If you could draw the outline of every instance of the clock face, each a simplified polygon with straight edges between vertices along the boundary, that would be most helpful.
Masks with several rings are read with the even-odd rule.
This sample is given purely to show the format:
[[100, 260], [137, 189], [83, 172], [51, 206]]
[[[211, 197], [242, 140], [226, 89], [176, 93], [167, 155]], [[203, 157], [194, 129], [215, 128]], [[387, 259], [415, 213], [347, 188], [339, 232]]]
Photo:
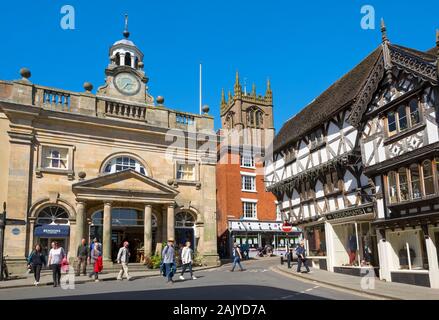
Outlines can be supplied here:
[[136, 94], [139, 90], [140, 88], [140, 84], [137, 78], [133, 75], [129, 73], [120, 73], [115, 76], [114, 81], [115, 87], [122, 93], [128, 95], [132, 95]]

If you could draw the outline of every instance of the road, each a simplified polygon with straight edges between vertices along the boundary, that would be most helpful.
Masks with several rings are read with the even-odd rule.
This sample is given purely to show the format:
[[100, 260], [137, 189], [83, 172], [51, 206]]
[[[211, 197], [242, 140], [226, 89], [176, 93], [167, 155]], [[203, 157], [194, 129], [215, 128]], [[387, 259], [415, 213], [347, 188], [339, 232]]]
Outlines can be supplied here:
[[279, 263], [278, 259], [269, 259], [265, 260], [249, 261], [242, 262], [247, 271], [241, 272], [230, 272], [230, 265], [225, 265], [219, 268], [200, 271], [195, 274], [199, 279], [180, 281], [177, 276], [174, 283], [166, 283], [165, 279], [161, 276], [146, 278], [135, 279], [131, 281], [106, 281], [81, 284], [76, 285], [74, 289], [66, 290], [59, 287], [55, 288], [49, 286], [39, 287], [7, 289], [0, 290], [0, 299], [95, 299], [166, 300], [291, 300], [320, 300], [324, 299], [341, 300], [351, 300], [366, 299], [366, 297], [347, 292], [319, 286], [315, 283], [308, 283], [273, 271], [269, 268]]

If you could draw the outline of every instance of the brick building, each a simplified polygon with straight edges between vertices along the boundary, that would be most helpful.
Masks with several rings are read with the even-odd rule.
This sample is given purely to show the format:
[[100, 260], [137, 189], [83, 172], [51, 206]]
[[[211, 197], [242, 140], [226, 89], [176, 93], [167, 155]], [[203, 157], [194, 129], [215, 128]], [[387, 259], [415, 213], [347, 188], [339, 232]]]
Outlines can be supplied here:
[[269, 151], [274, 134], [272, 91], [268, 80], [265, 96], [257, 95], [254, 84], [251, 93], [243, 92], [237, 72], [233, 95], [229, 92], [227, 101], [223, 90], [221, 102], [221, 121], [222, 129], [218, 132], [219, 138], [217, 172], [217, 211], [218, 241], [220, 256], [225, 257], [229, 256], [232, 244], [235, 242], [254, 250], [261, 246], [270, 245], [276, 248], [283, 248], [292, 236], [288, 236], [281, 231], [282, 220], [276, 211], [276, 200], [274, 196], [265, 190], [263, 159], [265, 153]]

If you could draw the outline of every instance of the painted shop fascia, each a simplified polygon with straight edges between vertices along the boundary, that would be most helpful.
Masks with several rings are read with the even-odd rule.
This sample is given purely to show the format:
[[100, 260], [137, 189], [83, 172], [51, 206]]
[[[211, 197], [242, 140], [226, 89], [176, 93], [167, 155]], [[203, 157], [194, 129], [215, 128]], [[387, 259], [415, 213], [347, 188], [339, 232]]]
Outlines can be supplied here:
[[386, 27], [382, 24], [383, 43], [365, 59], [298, 114], [287, 122], [275, 138], [273, 159], [267, 162], [266, 171], [267, 188], [275, 194], [280, 204], [280, 210], [295, 224], [304, 229], [309, 254], [314, 266], [333, 271], [362, 275], [362, 267], [373, 268], [382, 280], [422, 285], [439, 288], [438, 249], [439, 233], [437, 216], [439, 212], [438, 157], [438, 145], [439, 137], [436, 113], [439, 107], [438, 88], [439, 33], [437, 37], [437, 47], [425, 52], [391, 44], [387, 37]]
[[[200, 153], [197, 149], [206, 143], [205, 138], [208, 134], [214, 151], [216, 146], [213, 117], [205, 113], [201, 115], [178, 111], [165, 107], [163, 97], [154, 98], [149, 94], [142, 52], [126, 37], [110, 47], [109, 63], [105, 71], [107, 81], [93, 95], [91, 83], [84, 83], [84, 92], [75, 92], [33, 84], [29, 79], [31, 75], [28, 69], [21, 69], [22, 79], [14, 81], [0, 81], [0, 142], [4, 149], [0, 156], [0, 202], [7, 202], [8, 218], [23, 221], [21, 225], [8, 225], [6, 229], [6, 251], [9, 269], [16, 273], [25, 271], [25, 258], [36, 243], [42, 243], [47, 251], [52, 240], [58, 240], [67, 250], [70, 258], [74, 258], [81, 239], [99, 238], [103, 245], [103, 255], [106, 262], [114, 261], [114, 249], [126, 238], [132, 243], [133, 262], [138, 262], [159, 250], [161, 242], [173, 236], [178, 243], [189, 239], [205, 264], [216, 265], [220, 262], [217, 254], [215, 176], [216, 154]], [[186, 143], [181, 148], [168, 139], [169, 130], [179, 131]], [[203, 140], [196, 137], [202, 131]], [[168, 152], [170, 146], [174, 152]]]

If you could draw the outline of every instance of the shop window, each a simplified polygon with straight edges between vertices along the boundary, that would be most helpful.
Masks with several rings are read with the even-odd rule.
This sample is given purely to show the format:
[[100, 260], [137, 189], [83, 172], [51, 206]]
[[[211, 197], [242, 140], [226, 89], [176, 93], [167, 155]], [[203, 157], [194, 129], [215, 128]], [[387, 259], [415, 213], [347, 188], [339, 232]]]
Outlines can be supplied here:
[[429, 196], [435, 194], [434, 185], [434, 180], [432, 162], [428, 160], [425, 160], [422, 165], [424, 182], [425, 194], [427, 196]]
[[325, 229], [323, 225], [321, 226], [309, 227], [305, 229], [305, 231], [307, 242], [309, 254], [311, 256], [326, 256], [326, 246]]
[[396, 259], [394, 259], [395, 263], [394, 268], [398, 270], [425, 270], [429, 269], [424, 236], [423, 231], [419, 229], [417, 230], [409, 230], [394, 232], [390, 233], [388, 239], [392, 247]]
[[[137, 226], [139, 227], [144, 225], [144, 211], [140, 210], [128, 208], [112, 208], [111, 212], [112, 220], [112, 225], [119, 226], [129, 226], [133, 227]], [[103, 210], [100, 210], [96, 212], [91, 216], [93, 226], [103, 226]], [[157, 220], [155, 215], [153, 213], [152, 218], [152, 228], [157, 227]]]

